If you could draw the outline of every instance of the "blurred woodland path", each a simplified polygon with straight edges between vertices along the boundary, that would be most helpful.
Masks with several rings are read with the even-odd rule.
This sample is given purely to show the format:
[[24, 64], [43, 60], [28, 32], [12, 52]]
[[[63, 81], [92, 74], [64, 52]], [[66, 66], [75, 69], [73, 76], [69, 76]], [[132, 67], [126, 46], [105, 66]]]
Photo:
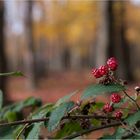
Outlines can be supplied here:
[[[27, 77], [19, 78], [10, 78], [8, 84], [8, 94], [7, 94], [9, 101], [20, 101], [27, 98], [28, 97], [32, 96], [37, 97], [42, 99], [43, 103], [51, 102], [55, 102], [56, 101], [60, 98], [74, 91], [78, 90], [82, 91], [87, 85], [94, 82], [94, 78], [92, 76], [90, 72], [91, 71], [83, 71], [75, 72], [69, 71], [61, 73], [54, 73], [50, 74], [46, 81], [46, 79], [45, 78], [41, 80], [40, 80], [38, 89], [30, 90], [26, 86], [28, 79]], [[79, 93], [72, 99], [77, 100], [79, 99]]]

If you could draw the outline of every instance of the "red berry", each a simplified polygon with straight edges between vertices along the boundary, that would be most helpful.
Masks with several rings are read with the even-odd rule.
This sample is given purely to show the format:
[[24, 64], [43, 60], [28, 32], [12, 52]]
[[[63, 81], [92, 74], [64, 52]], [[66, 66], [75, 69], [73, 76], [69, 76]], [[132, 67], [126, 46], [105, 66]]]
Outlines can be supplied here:
[[116, 119], [121, 119], [121, 118], [123, 114], [121, 111], [117, 111], [116, 113], [115, 111], [115, 115]]
[[107, 64], [110, 69], [114, 71], [116, 70], [118, 66], [118, 62], [117, 62], [116, 58], [112, 57], [107, 60]]
[[115, 93], [113, 93], [110, 97], [111, 101], [114, 103], [119, 103], [121, 99], [121, 96], [119, 94]]
[[100, 66], [98, 70], [99, 70], [99, 71], [102, 76], [107, 74], [108, 72], [108, 66]]
[[106, 103], [103, 108], [104, 112], [109, 113], [107, 112], [112, 112], [114, 110], [113, 106], [108, 103]]
[[93, 74], [95, 78], [99, 78], [103, 76], [101, 75], [99, 69], [93, 69], [92, 71], [92, 75]]

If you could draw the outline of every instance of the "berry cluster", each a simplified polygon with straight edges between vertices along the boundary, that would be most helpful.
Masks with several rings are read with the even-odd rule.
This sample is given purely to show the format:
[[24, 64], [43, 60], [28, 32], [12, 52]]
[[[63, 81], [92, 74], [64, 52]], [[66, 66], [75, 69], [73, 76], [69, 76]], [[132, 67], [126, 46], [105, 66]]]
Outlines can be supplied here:
[[105, 66], [101, 66], [98, 68], [96, 68], [92, 69], [92, 73], [95, 78], [100, 78], [108, 74], [110, 70], [111, 71], [115, 71], [116, 70], [118, 66], [118, 62], [117, 62], [116, 58], [112, 57], [107, 60], [107, 64]]
[[[92, 69], [92, 73], [95, 78], [99, 78], [103, 77], [104, 78], [100, 80], [99, 83], [105, 84], [105, 85], [110, 83], [113, 82], [114, 82], [113, 71], [115, 71], [116, 70], [118, 66], [118, 62], [116, 58], [112, 57], [108, 59], [106, 63], [106, 65], [102, 66], [101, 66], [98, 68], [96, 68]], [[114, 111], [114, 110], [113, 104], [119, 103], [121, 100], [121, 96], [119, 94], [115, 93], [113, 93], [112, 95], [111, 93], [110, 100], [111, 102], [110, 103], [106, 103], [103, 108], [103, 110], [105, 113], [109, 113]], [[121, 111], [116, 111], [114, 114], [114, 115], [116, 118], [117, 119], [121, 119], [122, 115], [123, 115]]]
[[[106, 103], [103, 108], [103, 110], [106, 114], [107, 113], [114, 111], [113, 103], [114, 104], [115, 103], [119, 103], [121, 100], [121, 96], [119, 94], [115, 93], [113, 93], [110, 97], [111, 103]], [[123, 115], [121, 111], [116, 111], [115, 114], [116, 119], [121, 119], [122, 115]]]

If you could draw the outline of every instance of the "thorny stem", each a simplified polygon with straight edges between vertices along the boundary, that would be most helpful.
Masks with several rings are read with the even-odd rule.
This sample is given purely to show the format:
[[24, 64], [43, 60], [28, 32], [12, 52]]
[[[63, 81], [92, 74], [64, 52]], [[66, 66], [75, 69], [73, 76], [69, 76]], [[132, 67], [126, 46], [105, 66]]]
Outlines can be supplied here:
[[123, 91], [123, 92], [130, 100], [134, 102], [138, 109], [139, 111], [140, 109], [140, 108], [136, 101], [130, 96], [128, 95], [126, 91]]
[[81, 132], [68, 136], [63, 138], [64, 139], [72, 139], [83, 135], [89, 133], [93, 131], [99, 130], [107, 128], [121, 125], [121, 123], [119, 122], [115, 122], [113, 123], [101, 126], [94, 128], [96, 127], [93, 127], [87, 130], [85, 130]]
[[[12, 122], [6, 123], [2, 123], [1, 122], [0, 127], [5, 126], [11, 126], [23, 124], [29, 124], [41, 122], [48, 121], [49, 119], [49, 117], [45, 117], [47, 118], [36, 119], [28, 120], [23, 120]], [[72, 115], [70, 116], [69, 114], [68, 116], [64, 116], [62, 119], [62, 120], [67, 119], [73, 119], [86, 118], [84, 119], [88, 118], [103, 119], [109, 119], [107, 118], [114, 120], [115, 118], [116, 117], [111, 117], [99, 115]]]

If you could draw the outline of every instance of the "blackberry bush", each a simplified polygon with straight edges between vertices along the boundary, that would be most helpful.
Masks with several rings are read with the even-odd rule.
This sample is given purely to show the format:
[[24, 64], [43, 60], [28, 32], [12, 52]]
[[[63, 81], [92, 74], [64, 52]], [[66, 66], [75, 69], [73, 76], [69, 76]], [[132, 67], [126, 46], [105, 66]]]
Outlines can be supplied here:
[[[97, 138], [100, 139], [140, 139], [140, 108], [139, 103], [140, 97], [139, 95], [140, 91], [140, 87], [138, 86], [134, 89], [134, 93], [128, 94], [127, 91], [126, 82], [122, 82], [123, 80], [116, 78], [114, 74], [117, 69], [118, 65], [116, 58], [112, 57], [107, 60], [106, 65], [95, 68], [92, 69], [92, 75], [99, 81], [97, 84], [93, 84], [87, 87], [82, 93], [80, 99], [76, 102], [72, 101], [71, 97], [78, 93], [80, 91], [76, 91], [60, 99], [55, 103], [46, 103], [45, 105], [41, 105], [39, 100], [32, 97], [24, 101], [10, 105], [6, 106], [2, 106], [2, 92], [0, 92], [0, 139], [43, 139], [47, 138], [40, 133], [42, 127], [46, 127], [47, 135], [48, 133], [47, 139], [64, 139], [83, 138], [83, 135], [86, 135], [97, 130], [101, 130], [108, 128], [114, 127], [114, 131], [113, 135], [109, 130], [107, 135], [107, 133]], [[110, 93], [105, 97], [109, 100], [106, 102], [97, 100], [98, 95], [102, 95], [105, 93]], [[18, 76], [24, 75], [19, 72], [12, 73], [8, 73], [0, 74], [0, 76], [7, 76], [11, 75]], [[26, 118], [24, 115], [23, 110], [29, 106], [31, 110]]]

